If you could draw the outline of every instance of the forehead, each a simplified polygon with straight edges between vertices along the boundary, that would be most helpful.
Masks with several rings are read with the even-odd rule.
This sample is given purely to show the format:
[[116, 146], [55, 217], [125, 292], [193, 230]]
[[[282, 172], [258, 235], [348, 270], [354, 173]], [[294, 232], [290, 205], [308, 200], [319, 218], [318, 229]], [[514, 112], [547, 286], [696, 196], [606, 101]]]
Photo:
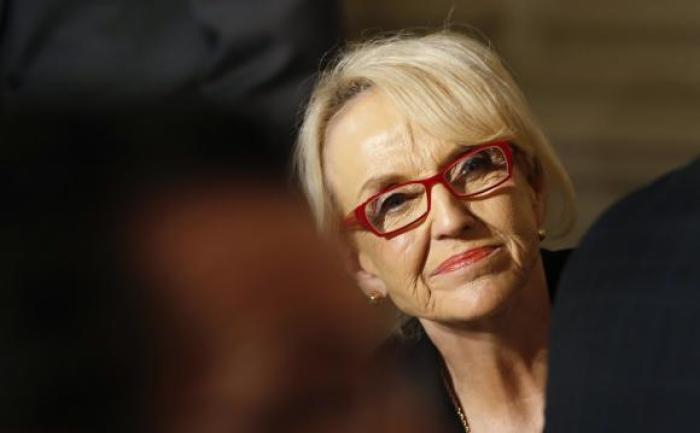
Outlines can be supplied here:
[[444, 155], [450, 152], [457, 144], [436, 139], [412, 125], [409, 120], [393, 107], [392, 103], [378, 91], [368, 91], [357, 96], [343, 107], [329, 123], [326, 133], [323, 157], [324, 174], [329, 185], [343, 207], [355, 206], [360, 195], [360, 190], [367, 180], [385, 175], [407, 180], [431, 173], [438, 167]]

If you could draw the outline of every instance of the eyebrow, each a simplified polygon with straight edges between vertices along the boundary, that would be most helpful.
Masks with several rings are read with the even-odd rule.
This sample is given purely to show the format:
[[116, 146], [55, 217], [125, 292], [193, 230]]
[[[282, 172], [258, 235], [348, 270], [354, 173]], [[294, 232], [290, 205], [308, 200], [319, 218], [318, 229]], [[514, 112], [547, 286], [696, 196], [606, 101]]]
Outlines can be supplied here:
[[[393, 173], [389, 173], [372, 177], [365, 181], [358, 192], [357, 198], [362, 200], [363, 194], [367, 191], [373, 191], [378, 192], [391, 186], [400, 183], [411, 180], [401, 175]], [[439, 167], [438, 172], [444, 168], [460, 156], [467, 153], [478, 145], [472, 145], [460, 144], [444, 157]]]
[[387, 174], [373, 177], [367, 180], [362, 186], [358, 194], [358, 199], [361, 199], [363, 195], [366, 191], [380, 191], [392, 185], [400, 183], [406, 179], [404, 177], [396, 174]]

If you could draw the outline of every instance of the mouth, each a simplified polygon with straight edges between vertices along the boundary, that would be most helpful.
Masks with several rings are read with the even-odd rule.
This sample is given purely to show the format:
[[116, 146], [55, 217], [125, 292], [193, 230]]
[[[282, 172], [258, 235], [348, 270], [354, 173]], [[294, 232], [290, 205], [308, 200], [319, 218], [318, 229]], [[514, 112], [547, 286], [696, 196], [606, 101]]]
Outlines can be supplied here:
[[484, 246], [482, 247], [474, 248], [455, 255], [442, 262], [430, 275], [430, 277], [455, 271], [474, 264], [486, 258], [499, 249], [497, 246]]

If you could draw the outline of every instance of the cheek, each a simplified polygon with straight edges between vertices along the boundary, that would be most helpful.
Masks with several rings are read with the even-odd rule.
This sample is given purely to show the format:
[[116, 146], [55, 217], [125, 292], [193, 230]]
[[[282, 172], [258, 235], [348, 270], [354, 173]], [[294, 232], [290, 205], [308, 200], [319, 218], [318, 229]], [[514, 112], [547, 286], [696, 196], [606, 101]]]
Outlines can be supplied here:
[[515, 227], [513, 232], [508, 240], [510, 244], [509, 247], [516, 268], [524, 271], [530, 269], [534, 264], [539, 251], [539, 242], [536, 233], [536, 226], [532, 225], [526, 225], [522, 223]]
[[421, 274], [425, 251], [425, 241], [420, 234], [420, 230], [413, 230], [391, 239], [379, 238], [371, 235], [360, 244], [376, 268], [376, 272], [390, 289], [412, 283]]
[[515, 262], [522, 266], [526, 266], [534, 252], [538, 251], [537, 223], [536, 212], [531, 201], [525, 193], [518, 193], [513, 195], [506, 196], [485, 211], [486, 215], [483, 221], [489, 226], [492, 233], [503, 241], [508, 248]]

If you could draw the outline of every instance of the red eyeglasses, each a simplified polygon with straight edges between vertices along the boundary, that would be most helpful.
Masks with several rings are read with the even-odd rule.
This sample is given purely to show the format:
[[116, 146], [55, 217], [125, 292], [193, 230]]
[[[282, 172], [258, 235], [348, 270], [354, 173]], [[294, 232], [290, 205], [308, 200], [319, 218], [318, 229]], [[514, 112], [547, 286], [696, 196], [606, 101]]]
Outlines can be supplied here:
[[442, 184], [456, 197], [465, 199], [482, 194], [495, 188], [507, 181], [512, 176], [512, 149], [508, 141], [498, 141], [474, 147], [453, 161], [434, 176], [421, 180], [410, 181], [396, 185], [377, 193], [358, 206], [344, 218], [343, 225], [346, 229], [363, 228], [381, 237], [388, 238], [405, 232], [417, 226], [428, 214], [431, 208], [431, 189], [437, 184]]

